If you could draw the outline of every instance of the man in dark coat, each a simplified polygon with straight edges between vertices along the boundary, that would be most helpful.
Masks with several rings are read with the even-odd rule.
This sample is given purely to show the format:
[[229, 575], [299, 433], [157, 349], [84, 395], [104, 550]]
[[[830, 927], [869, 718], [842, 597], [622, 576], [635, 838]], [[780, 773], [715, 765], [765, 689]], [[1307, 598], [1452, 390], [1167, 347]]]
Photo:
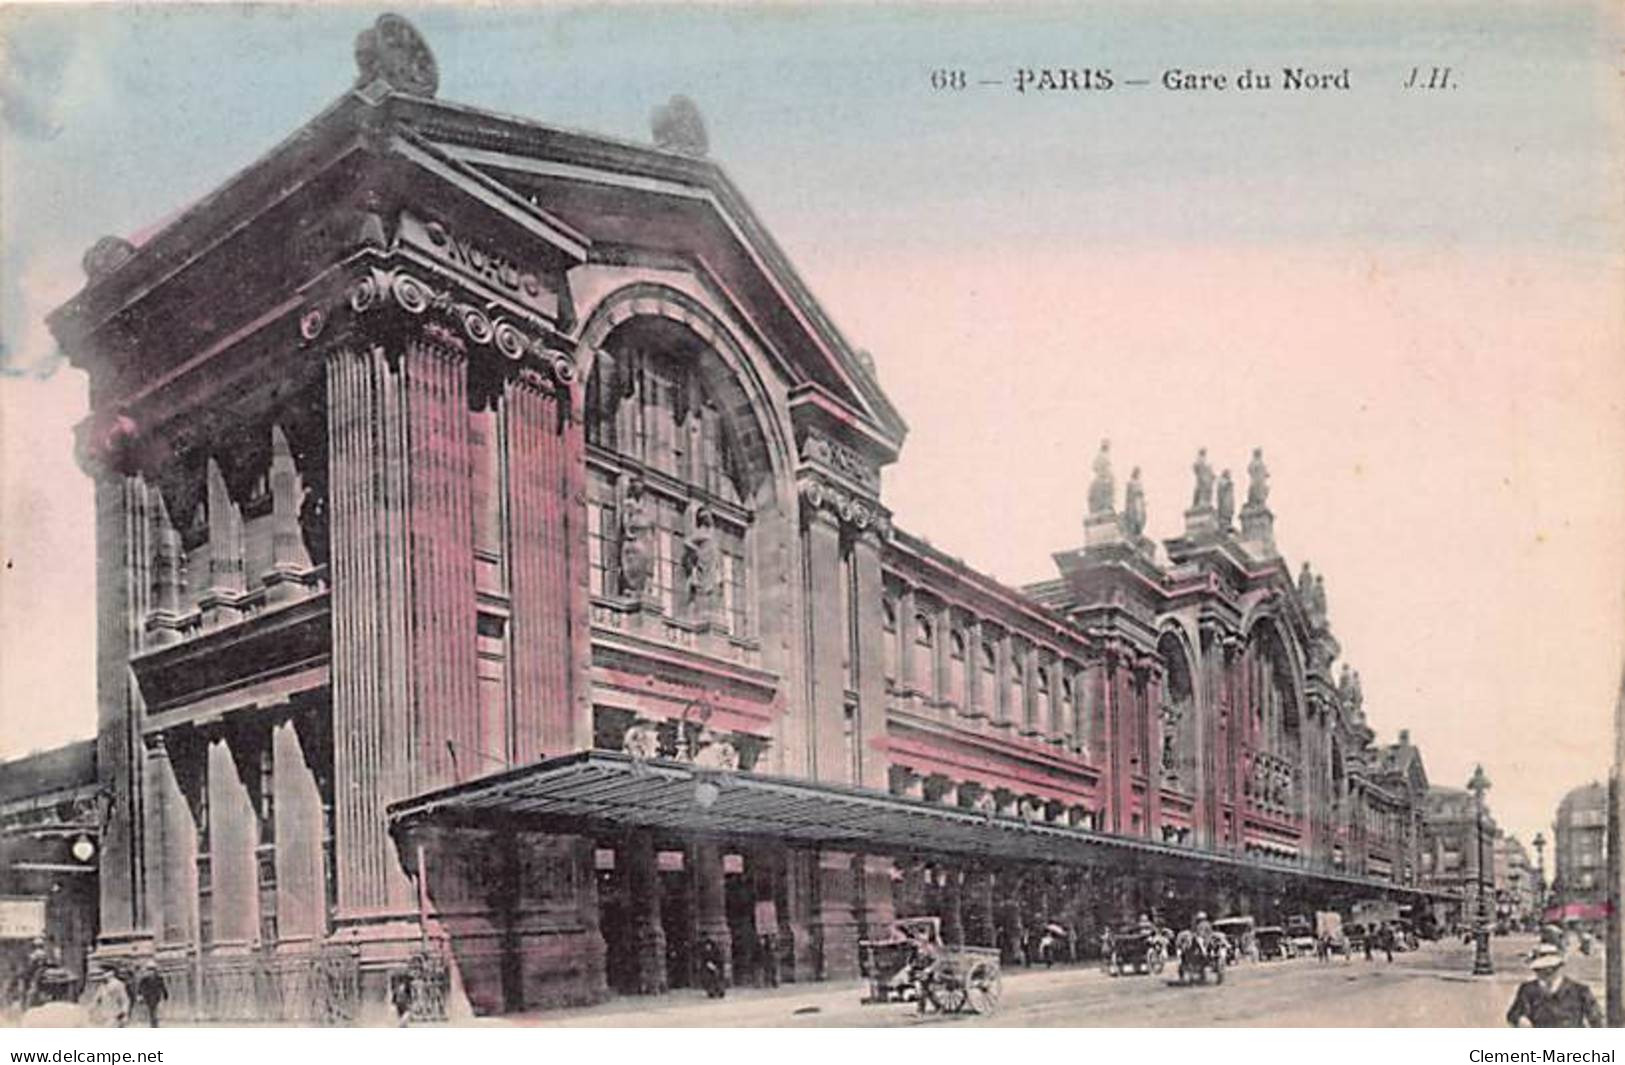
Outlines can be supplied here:
[[1594, 994], [1586, 985], [1567, 979], [1563, 973], [1564, 957], [1560, 949], [1544, 943], [1537, 949], [1529, 964], [1536, 977], [1520, 985], [1506, 1017], [1509, 1026], [1519, 1027], [1524, 1020], [1534, 1027], [1602, 1027], [1605, 1023]]
[[147, 1014], [149, 1027], [159, 1027], [159, 1008], [161, 1003], [167, 999], [167, 986], [156, 964], [148, 961], [135, 982], [136, 997], [145, 1007]]

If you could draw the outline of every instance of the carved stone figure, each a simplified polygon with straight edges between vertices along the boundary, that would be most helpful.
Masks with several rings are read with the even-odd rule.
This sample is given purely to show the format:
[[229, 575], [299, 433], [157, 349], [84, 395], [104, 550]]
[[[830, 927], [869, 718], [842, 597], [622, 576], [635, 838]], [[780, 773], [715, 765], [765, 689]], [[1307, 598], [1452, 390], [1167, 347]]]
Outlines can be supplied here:
[[1207, 459], [1206, 447], [1199, 449], [1198, 455], [1192, 467], [1195, 479], [1191, 509], [1211, 509], [1213, 505], [1214, 477], [1213, 470]]
[[1222, 472], [1217, 485], [1217, 514], [1219, 529], [1228, 530], [1231, 526], [1235, 511], [1235, 494], [1231, 472], [1227, 469]]
[[1306, 560], [1302, 565], [1298, 579], [1298, 593], [1305, 610], [1309, 609], [1313, 594], [1313, 577], [1310, 565]]
[[1140, 468], [1135, 466], [1126, 487], [1123, 520], [1124, 531], [1132, 538], [1142, 537], [1147, 519], [1146, 505]]
[[740, 757], [737, 747], [730, 740], [712, 740], [699, 747], [693, 758], [693, 764], [698, 767], [721, 770], [736, 771], [740, 766]]
[[620, 508], [620, 579], [623, 592], [640, 596], [648, 592], [654, 568], [654, 538], [655, 520], [641, 479], [634, 477], [627, 482]]
[[687, 581], [688, 603], [690, 609], [707, 617], [720, 602], [722, 558], [713, 516], [709, 508], [700, 506], [695, 513], [694, 524], [685, 544], [683, 564]]
[[1324, 624], [1328, 616], [1328, 611], [1325, 584], [1323, 575], [1316, 574], [1314, 580], [1312, 603], [1310, 611], [1311, 617], [1319, 623]]
[[1246, 505], [1250, 508], [1261, 508], [1266, 505], [1269, 492], [1269, 472], [1262, 458], [1262, 448], [1254, 448], [1248, 468], [1249, 478], [1249, 485]]
[[1115, 484], [1110, 463], [1110, 440], [1103, 439], [1093, 464], [1093, 476], [1088, 493], [1088, 508], [1090, 516], [1111, 515], [1114, 511]]
[[646, 760], [658, 757], [660, 752], [660, 738], [657, 726], [647, 722], [640, 722], [632, 725], [625, 732], [622, 745], [625, 752], [636, 759]]
[[438, 72], [435, 59], [427, 44], [412, 24], [398, 15], [384, 14], [379, 17], [373, 26], [359, 34], [355, 43], [355, 58], [358, 70], [357, 88], [363, 87], [377, 80], [383, 80], [394, 89], [417, 96], [433, 97], [438, 89]]
[[651, 117], [651, 133], [656, 147], [692, 156], [704, 156], [708, 150], [708, 138], [703, 118], [696, 104], [688, 96], [673, 95], [666, 104], [656, 108]]
[[1177, 769], [1175, 753], [1177, 730], [1182, 716], [1180, 707], [1172, 702], [1163, 702], [1160, 712], [1162, 733], [1161, 768], [1165, 774], [1173, 774]]

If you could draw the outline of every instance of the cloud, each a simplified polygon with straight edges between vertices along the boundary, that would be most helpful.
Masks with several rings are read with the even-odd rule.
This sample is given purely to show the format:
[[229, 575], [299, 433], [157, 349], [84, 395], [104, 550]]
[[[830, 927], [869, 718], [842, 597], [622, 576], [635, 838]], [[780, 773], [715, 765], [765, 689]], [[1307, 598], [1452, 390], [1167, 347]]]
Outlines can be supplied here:
[[82, 287], [83, 277], [71, 256], [60, 253], [33, 254], [21, 251], [7, 254], [4, 273], [12, 291], [4, 295], [4, 316], [0, 323], [0, 377], [48, 379], [63, 364], [64, 358], [45, 322], [45, 316]]
[[58, 102], [63, 100], [64, 75], [72, 50], [63, 42], [50, 40], [47, 35], [30, 35], [0, 37], [0, 117], [9, 133], [35, 140], [53, 140], [63, 129]]

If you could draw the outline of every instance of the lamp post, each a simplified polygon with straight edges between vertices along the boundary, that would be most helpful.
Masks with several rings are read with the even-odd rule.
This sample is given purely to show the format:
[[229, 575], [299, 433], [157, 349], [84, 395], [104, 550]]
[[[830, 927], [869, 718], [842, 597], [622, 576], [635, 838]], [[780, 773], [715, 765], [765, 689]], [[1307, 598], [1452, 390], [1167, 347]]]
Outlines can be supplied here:
[[1484, 876], [1485, 865], [1483, 839], [1484, 792], [1492, 785], [1479, 764], [1466, 787], [1475, 797], [1475, 842], [1477, 857], [1477, 916], [1475, 928], [1475, 948], [1472, 974], [1477, 975], [1494, 975], [1490, 951], [1490, 930]]
[[1544, 924], [1544, 914], [1546, 903], [1546, 882], [1544, 872], [1544, 848], [1547, 842], [1543, 833], [1537, 832], [1532, 842], [1537, 852], [1537, 873], [1535, 889], [1536, 905], [1540, 921]]

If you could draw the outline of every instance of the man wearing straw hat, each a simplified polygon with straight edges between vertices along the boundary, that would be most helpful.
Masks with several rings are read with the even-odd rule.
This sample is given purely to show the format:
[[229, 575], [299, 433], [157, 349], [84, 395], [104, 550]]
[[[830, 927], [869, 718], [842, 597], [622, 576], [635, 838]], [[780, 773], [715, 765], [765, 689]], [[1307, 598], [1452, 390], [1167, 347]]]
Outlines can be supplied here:
[[1603, 1016], [1593, 993], [1586, 985], [1567, 979], [1563, 973], [1564, 955], [1560, 948], [1549, 944], [1540, 944], [1532, 955], [1529, 965], [1535, 976], [1520, 986], [1506, 1016], [1509, 1025], [1517, 1027], [1526, 1019], [1532, 1027], [1600, 1027], [1604, 1025]]

